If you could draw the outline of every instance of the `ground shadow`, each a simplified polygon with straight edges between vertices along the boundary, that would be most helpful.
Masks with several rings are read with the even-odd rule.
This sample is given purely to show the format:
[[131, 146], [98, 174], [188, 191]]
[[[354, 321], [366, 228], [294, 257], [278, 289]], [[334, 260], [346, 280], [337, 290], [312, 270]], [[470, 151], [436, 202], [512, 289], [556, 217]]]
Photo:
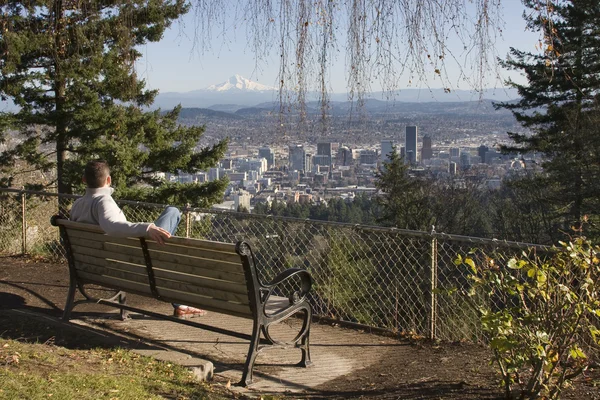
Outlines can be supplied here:
[[123, 348], [157, 350], [161, 348], [139, 341], [130, 339], [101, 330], [60, 320], [55, 313], [50, 313], [48, 309], [37, 308], [23, 305], [20, 296], [4, 293], [0, 293], [0, 301], [9, 300], [18, 307], [9, 309], [7, 304], [0, 307], [0, 338], [9, 339], [33, 343], [41, 343], [58, 345], [71, 349], [114, 348], [119, 347]]

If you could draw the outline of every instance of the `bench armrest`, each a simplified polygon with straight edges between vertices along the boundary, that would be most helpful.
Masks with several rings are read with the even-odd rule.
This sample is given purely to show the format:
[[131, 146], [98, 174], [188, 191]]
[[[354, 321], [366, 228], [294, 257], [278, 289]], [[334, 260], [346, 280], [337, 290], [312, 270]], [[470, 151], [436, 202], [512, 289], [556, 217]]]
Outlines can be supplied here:
[[312, 280], [311, 276], [309, 272], [303, 269], [297, 268], [292, 268], [284, 271], [279, 274], [269, 283], [263, 286], [267, 289], [269, 289], [269, 296], [273, 290], [282, 283], [290, 279], [295, 276], [299, 277], [301, 281], [301, 287], [299, 291], [295, 291], [289, 296], [290, 304], [294, 304], [300, 301], [307, 295], [310, 290], [312, 286]]
[[57, 220], [62, 219], [68, 219], [63, 215], [59, 214], [55, 214], [50, 218], [50, 222], [52, 226], [58, 226]]

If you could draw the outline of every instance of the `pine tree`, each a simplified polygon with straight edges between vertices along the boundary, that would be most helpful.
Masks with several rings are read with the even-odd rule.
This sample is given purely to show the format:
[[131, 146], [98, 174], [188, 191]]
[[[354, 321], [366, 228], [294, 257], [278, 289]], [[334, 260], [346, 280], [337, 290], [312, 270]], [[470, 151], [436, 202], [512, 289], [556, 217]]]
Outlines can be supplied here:
[[388, 162], [384, 162], [384, 167], [376, 175], [375, 187], [381, 192], [376, 199], [377, 204], [381, 207], [378, 222], [384, 225], [413, 230], [430, 230], [435, 220], [432, 212], [430, 191], [431, 187], [430, 182], [424, 179], [415, 178], [410, 176], [408, 166], [395, 150], [390, 153]]
[[5, 141], [11, 134], [15, 143], [0, 155], [4, 186], [10, 186], [21, 171], [38, 170], [54, 177], [43, 182], [30, 182], [37, 188], [55, 188], [60, 194], [80, 191], [83, 166], [90, 158], [105, 158], [112, 167], [113, 185], [121, 197], [205, 206], [220, 199], [226, 184], [224, 180], [204, 184], [180, 185], [167, 183], [159, 178], [161, 172], [196, 172], [215, 165], [226, 149], [226, 141], [195, 151], [204, 129], [200, 127], [183, 127], [176, 123], [180, 107], [166, 113], [144, 110], [152, 104], [158, 91], [145, 90], [145, 82], [136, 75], [135, 63], [142, 55], [137, 49], [146, 43], [159, 41], [172, 22], [189, 10], [183, 0], [34, 0], [4, 2], [0, 7], [0, 95], [3, 100], [11, 99], [19, 108], [18, 112], [0, 114], [0, 129]]
[[[548, 206], [559, 213], [563, 230], [576, 225], [587, 215], [598, 220], [598, 199], [600, 195], [600, 149], [598, 143], [600, 139], [600, 127], [597, 122], [600, 115], [600, 21], [600, 3], [596, 0], [564, 0], [555, 2], [534, 0], [526, 0], [524, 4], [534, 12], [527, 19], [529, 27], [543, 32], [545, 39], [542, 55], [511, 49], [509, 58], [503, 63], [506, 67], [522, 72], [528, 80], [528, 84], [518, 84], [509, 80], [510, 85], [517, 88], [521, 97], [519, 101], [502, 103], [497, 106], [511, 110], [519, 122], [531, 132], [527, 134], [509, 133], [515, 144], [505, 147], [505, 151], [540, 152], [546, 157], [543, 164], [547, 185], [558, 185], [558, 197], [548, 198]], [[540, 7], [550, 11], [549, 19], [539, 18]]]

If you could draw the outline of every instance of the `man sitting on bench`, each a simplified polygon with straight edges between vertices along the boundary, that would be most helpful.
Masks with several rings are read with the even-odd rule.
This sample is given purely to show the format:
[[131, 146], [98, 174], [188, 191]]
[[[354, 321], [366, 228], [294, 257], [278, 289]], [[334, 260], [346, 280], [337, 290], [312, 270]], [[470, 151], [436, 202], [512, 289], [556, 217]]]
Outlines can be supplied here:
[[[70, 220], [80, 222], [99, 225], [107, 235], [121, 237], [145, 237], [162, 244], [176, 232], [182, 213], [175, 207], [167, 206], [154, 223], [134, 223], [128, 222], [123, 212], [118, 206], [112, 197], [113, 189], [110, 187], [111, 183], [110, 168], [105, 160], [93, 160], [88, 162], [85, 168], [83, 179], [87, 186], [85, 195], [75, 201], [70, 212]], [[173, 304], [175, 317], [186, 318], [205, 315], [207, 311], [188, 306]]]

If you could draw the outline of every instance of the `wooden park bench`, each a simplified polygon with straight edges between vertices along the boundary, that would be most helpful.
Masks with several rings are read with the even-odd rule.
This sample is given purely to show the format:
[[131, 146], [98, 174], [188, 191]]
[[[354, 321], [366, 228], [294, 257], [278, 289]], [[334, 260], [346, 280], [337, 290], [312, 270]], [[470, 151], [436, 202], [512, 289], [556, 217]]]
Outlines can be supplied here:
[[[301, 349], [302, 357], [299, 366], [307, 367], [311, 364], [309, 344], [311, 309], [307, 296], [312, 284], [311, 274], [301, 269], [289, 269], [279, 274], [268, 284], [262, 284], [258, 277], [255, 259], [250, 246], [245, 241], [234, 244], [204, 240], [173, 237], [164, 245], [142, 238], [122, 238], [107, 236], [98, 226], [70, 221], [59, 217], [52, 217], [52, 224], [59, 227], [67, 256], [70, 274], [70, 284], [63, 319], [68, 320], [74, 306], [83, 303], [97, 303], [118, 307], [121, 311], [121, 317], [125, 319], [127, 310], [249, 340], [250, 344], [240, 384], [246, 386], [252, 382], [253, 368], [258, 353], [269, 347], [292, 347]], [[204, 324], [129, 306], [125, 301], [125, 292], [154, 298], [163, 301], [188, 305], [219, 313], [253, 319], [252, 335], [248, 335]], [[299, 313], [303, 314], [302, 325], [296, 337], [290, 342], [281, 342], [272, 338], [268, 327]], [[93, 299], [85, 290], [85, 284], [97, 285], [116, 290], [116, 294], [109, 299]], [[275, 296], [285, 283], [285, 287], [298, 283], [299, 290], [292, 292], [289, 297]], [[84, 300], [75, 301], [76, 288], [84, 296]]]

